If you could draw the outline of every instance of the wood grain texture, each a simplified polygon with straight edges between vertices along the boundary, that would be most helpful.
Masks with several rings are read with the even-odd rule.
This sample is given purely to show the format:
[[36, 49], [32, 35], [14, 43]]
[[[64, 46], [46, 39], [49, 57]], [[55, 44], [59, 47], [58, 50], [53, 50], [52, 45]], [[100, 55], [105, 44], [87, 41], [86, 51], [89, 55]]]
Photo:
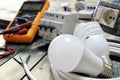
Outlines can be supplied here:
[[[28, 67], [31, 71], [34, 67], [35, 66], [36, 66], [38, 62], [40, 62], [44, 57], [45, 55], [46, 57], [46, 52], [40, 50], [39, 47], [41, 45], [39, 45], [41, 42], [41, 40], [39, 40], [29, 46], [25, 49], [24, 50], [20, 50], [18, 54], [15, 56], [13, 57], [15, 58], [19, 61], [20, 61], [19, 56], [22, 57], [23, 60], [25, 60], [28, 55], [31, 55], [30, 59], [28, 63]], [[25, 74], [25, 73], [21, 65], [19, 65], [12, 57], [10, 60], [5, 63], [5, 64], [0, 67], [0, 80], [20, 80]]]
[[[52, 77], [50, 64], [48, 59], [47, 56], [40, 62], [39, 63], [31, 72], [36, 79], [39, 80], [53, 80], [53, 77]], [[28, 80], [28, 78], [26, 77], [22, 80]]]

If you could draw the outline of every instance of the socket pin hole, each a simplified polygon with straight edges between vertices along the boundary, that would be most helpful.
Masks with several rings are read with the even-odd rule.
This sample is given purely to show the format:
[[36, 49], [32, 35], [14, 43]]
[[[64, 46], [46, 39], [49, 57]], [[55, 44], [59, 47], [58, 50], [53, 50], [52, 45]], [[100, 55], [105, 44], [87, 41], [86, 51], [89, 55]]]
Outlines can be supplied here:
[[58, 15], [56, 15], [56, 18], [58, 18]]
[[62, 16], [62, 19], [64, 19], [64, 16]]
[[115, 19], [113, 16], [113, 21]]
[[111, 15], [109, 18], [110, 19], [112, 19]]

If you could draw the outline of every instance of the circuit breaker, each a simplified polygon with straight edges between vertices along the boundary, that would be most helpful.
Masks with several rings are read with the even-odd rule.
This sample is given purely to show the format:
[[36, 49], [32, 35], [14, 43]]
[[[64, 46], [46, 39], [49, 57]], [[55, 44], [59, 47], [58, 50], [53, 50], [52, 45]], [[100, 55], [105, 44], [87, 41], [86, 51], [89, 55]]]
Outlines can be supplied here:
[[41, 19], [40, 26], [39, 35], [45, 39], [50, 41], [57, 36], [61, 34], [73, 34], [73, 31], [76, 25], [76, 20], [77, 22], [78, 17], [77, 13], [75, 13], [64, 11], [55, 11], [57, 12], [51, 11], [45, 11], [45, 14], [43, 15], [45, 15], [43, 19]]

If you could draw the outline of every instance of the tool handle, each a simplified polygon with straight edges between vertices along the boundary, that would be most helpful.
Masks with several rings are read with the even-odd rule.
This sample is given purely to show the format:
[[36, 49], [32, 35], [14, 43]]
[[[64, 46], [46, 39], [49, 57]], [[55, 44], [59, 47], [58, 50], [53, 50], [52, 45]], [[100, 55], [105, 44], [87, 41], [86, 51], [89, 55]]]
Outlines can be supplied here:
[[18, 32], [18, 31], [28, 25], [31, 25], [33, 23], [30, 21], [27, 22], [14, 27], [12, 27], [8, 29], [4, 30], [1, 32], [0, 33], [1, 34], [5, 34]]

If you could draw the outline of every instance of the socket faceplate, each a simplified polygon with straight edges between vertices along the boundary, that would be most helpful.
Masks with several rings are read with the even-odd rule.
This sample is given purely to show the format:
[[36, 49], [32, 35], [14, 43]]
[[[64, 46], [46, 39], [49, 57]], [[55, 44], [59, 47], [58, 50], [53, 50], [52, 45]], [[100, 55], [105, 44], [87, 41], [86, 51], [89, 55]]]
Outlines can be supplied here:
[[95, 19], [101, 24], [107, 26], [111, 28], [114, 28], [116, 22], [119, 12], [119, 10], [106, 7], [102, 6], [99, 6]]

